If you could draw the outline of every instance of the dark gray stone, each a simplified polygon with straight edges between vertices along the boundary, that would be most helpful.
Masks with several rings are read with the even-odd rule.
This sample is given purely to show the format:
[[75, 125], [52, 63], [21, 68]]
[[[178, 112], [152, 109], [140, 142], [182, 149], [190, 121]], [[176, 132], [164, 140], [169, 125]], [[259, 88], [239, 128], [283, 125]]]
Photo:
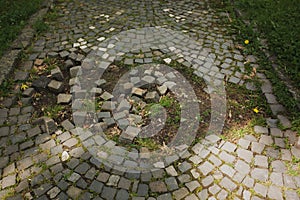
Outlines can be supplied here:
[[44, 76], [40, 76], [40, 77], [32, 82], [32, 87], [34, 87], [38, 92], [45, 91], [47, 87], [51, 80], [52, 79], [47, 78], [49, 77]]
[[116, 197], [117, 200], [128, 200], [129, 198], [129, 194], [126, 190], [122, 189], [120, 190], [118, 190]]
[[101, 197], [108, 200], [114, 199], [114, 197], [116, 194], [117, 190], [114, 188], [108, 187], [104, 187], [102, 193], [101, 192]]
[[57, 68], [51, 70], [51, 74], [52, 78], [53, 78], [58, 81], [63, 81], [64, 79], [64, 77], [59, 67], [55, 67]]

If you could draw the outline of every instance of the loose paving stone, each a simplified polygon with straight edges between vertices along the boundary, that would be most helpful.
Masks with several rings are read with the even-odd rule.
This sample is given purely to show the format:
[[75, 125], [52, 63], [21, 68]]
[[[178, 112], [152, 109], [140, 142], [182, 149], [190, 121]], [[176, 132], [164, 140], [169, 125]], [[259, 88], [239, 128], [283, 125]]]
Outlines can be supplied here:
[[66, 104], [70, 103], [72, 99], [72, 95], [68, 94], [59, 94], [57, 97], [57, 103], [60, 104]]
[[57, 126], [53, 119], [46, 117], [41, 118], [43, 119], [46, 130], [48, 134], [51, 134], [57, 130]]
[[53, 93], [58, 93], [62, 92], [64, 88], [64, 84], [62, 82], [54, 80], [51, 80], [49, 84], [47, 85], [50, 91], [55, 92]]
[[133, 88], [132, 90], [132, 94], [136, 95], [140, 97], [144, 96], [146, 94], [147, 90], [144, 90], [140, 88]]
[[58, 81], [63, 81], [64, 77], [62, 72], [61, 71], [59, 67], [56, 68], [51, 70], [51, 74], [52, 78], [56, 79]]

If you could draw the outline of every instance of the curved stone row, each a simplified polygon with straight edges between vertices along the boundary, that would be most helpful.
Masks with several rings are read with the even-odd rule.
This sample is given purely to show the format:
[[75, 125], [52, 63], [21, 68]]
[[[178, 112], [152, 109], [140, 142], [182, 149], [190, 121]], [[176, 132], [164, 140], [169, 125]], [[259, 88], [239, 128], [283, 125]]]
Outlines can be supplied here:
[[[254, 126], [255, 135], [246, 134], [235, 142], [230, 142], [215, 135], [210, 135], [193, 145], [183, 154], [169, 158], [171, 165], [146, 173], [128, 173], [116, 166], [104, 165], [84, 147], [82, 143], [89, 134], [78, 135], [81, 129], [74, 129], [74, 125], [67, 120], [51, 131], [47, 130], [54, 120], [46, 120], [41, 124], [33, 123], [34, 109], [30, 102], [34, 91], [25, 89], [20, 98], [12, 97], [4, 98], [0, 112], [0, 190], [0, 197], [14, 199], [144, 199], [154, 200], [171, 199], [299, 199], [298, 187], [300, 187], [299, 166], [300, 151], [297, 147], [299, 143], [296, 132], [292, 131], [290, 121], [280, 113], [284, 108], [276, 101], [270, 81], [262, 74], [257, 74], [263, 83], [261, 88], [274, 114], [267, 122], [267, 126]], [[115, 47], [104, 51], [99, 50], [98, 43], [103, 44], [102, 48], [108, 48], [109, 43], [104, 40], [122, 31], [152, 26], [149, 30], [160, 32], [155, 26], [164, 27], [166, 36], [185, 43], [176, 49], [171, 49], [163, 45], [163, 37], [156, 37], [161, 41], [155, 46], [168, 54], [170, 59], [177, 58], [177, 54], [190, 54], [181, 62], [190, 67], [194, 66], [193, 59], [203, 60], [209, 54], [218, 68], [215, 72], [224, 76], [229, 82], [243, 84], [244, 66], [257, 67], [254, 57], [245, 57], [233, 43], [234, 37], [226, 35], [226, 24], [220, 24], [224, 15], [218, 13], [209, 8], [202, 2], [190, 0], [180, 1], [137, 1], [125, 0], [121, 5], [119, 0], [103, 1], [70, 0], [63, 2], [59, 1], [55, 6], [57, 14], [56, 19], [49, 23], [50, 27], [49, 31], [43, 35], [38, 36], [28, 54], [28, 60], [11, 76], [17, 81], [27, 81], [31, 67], [38, 67], [38, 59], [53, 58], [64, 59], [64, 67], [86, 66], [90, 57], [91, 65], [106, 69], [109, 62], [131, 53], [125, 49], [115, 49], [118, 42], [115, 37], [111, 40]], [[202, 57], [193, 57], [194, 52], [185, 52], [186, 41], [167, 29], [177, 30], [189, 36], [202, 45], [195, 47], [197, 52], [208, 52]], [[128, 36], [128, 40], [142, 42], [143, 34]], [[210, 76], [216, 75], [202, 70], [212, 69], [208, 66], [194, 69]], [[106, 58], [106, 52], [109, 56], [107, 62], [91, 63], [102, 57]], [[93, 49], [100, 55], [85, 56]], [[277, 127], [278, 120], [286, 129], [282, 130]], [[139, 64], [136, 60], [124, 59], [129, 63]], [[127, 44], [126, 38], [122, 38], [124, 45], [132, 46]], [[251, 84], [247, 84], [247, 88], [254, 89]], [[173, 158], [179, 161], [173, 163]], [[116, 50], [111, 54], [110, 50]], [[143, 60], [145, 64], [149, 60]]]

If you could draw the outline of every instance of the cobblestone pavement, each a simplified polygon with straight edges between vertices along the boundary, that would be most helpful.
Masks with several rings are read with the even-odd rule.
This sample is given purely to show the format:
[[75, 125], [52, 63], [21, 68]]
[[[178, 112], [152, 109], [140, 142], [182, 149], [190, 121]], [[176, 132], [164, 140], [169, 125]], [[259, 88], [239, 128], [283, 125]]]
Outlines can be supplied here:
[[[133, 152], [126, 152], [121, 148], [117, 148], [115, 143], [81, 128], [75, 128], [75, 122], [77, 126], [82, 116], [80, 111], [74, 114], [74, 120], [66, 120], [57, 125], [51, 118], [44, 118], [42, 125], [34, 114], [32, 96], [38, 88], [48, 88], [60, 94], [59, 103], [70, 103], [71, 99], [70, 95], [62, 93], [61, 82], [64, 78], [60, 70], [51, 70], [52, 80], [44, 77], [35, 83], [36, 87], [25, 89], [17, 103], [17, 97], [5, 98], [0, 113], [0, 197], [6, 199], [146, 199], [153, 200], [184, 199], [188, 200], [197, 199], [299, 199], [300, 177], [291, 173], [299, 171], [300, 145], [296, 133], [290, 130], [291, 124], [287, 117], [281, 114], [284, 108], [272, 93], [272, 85], [263, 74], [256, 74], [262, 83], [261, 89], [267, 100], [273, 114], [273, 118], [268, 118], [268, 127], [254, 126], [255, 135], [246, 135], [234, 143], [223, 140], [216, 134], [211, 134], [188, 147], [176, 146], [179, 151], [154, 163], [148, 171], [139, 171], [138, 167], [144, 167], [133, 161], [139, 156], [144, 156]], [[206, 2], [189, 0], [179, 1], [142, 1], [68, 0], [64, 1], [60, 0], [54, 4], [55, 16], [49, 25], [49, 30], [36, 38], [28, 53], [28, 59], [14, 73], [14, 80], [19, 81], [27, 80], [31, 69], [40, 66], [46, 58], [58, 58], [64, 61], [64, 68], [70, 70], [70, 81], [71, 93], [78, 95], [82, 89], [77, 87], [76, 74], [80, 73], [89, 75], [91, 71], [99, 77], [113, 61], [121, 61], [128, 65], [137, 65], [146, 64], [150, 66], [142, 80], [148, 83], [156, 81], [170, 89], [177, 84], [178, 76], [171, 72], [164, 74], [158, 71], [161, 68], [151, 68], [156, 56], [160, 56], [167, 65], [174, 61], [194, 70], [194, 74], [203, 78], [212, 90], [220, 89], [224, 79], [235, 84], [245, 85], [248, 90], [255, 89], [251, 82], [245, 83], [242, 77], [245, 72], [245, 63], [250, 62], [253, 67], [258, 67], [254, 56], [245, 57], [234, 44], [235, 38], [227, 34], [227, 26], [221, 21], [227, 14], [214, 11]], [[132, 70], [130, 80], [126, 82], [130, 89], [139, 81]], [[103, 92], [100, 87], [94, 91], [102, 94], [102, 99], [113, 101], [110, 94]], [[130, 127], [119, 117], [117, 123], [125, 129]], [[122, 104], [121, 108], [126, 108], [126, 101], [115, 100], [117, 104]], [[213, 108], [224, 108], [220, 102], [216, 105], [212, 102]], [[101, 127], [112, 122], [103, 120]], [[139, 58], [134, 58], [134, 54], [144, 54]], [[277, 127], [278, 120], [285, 129]], [[93, 66], [97, 66], [98, 72], [93, 71]], [[101, 86], [103, 78], [96, 83]], [[111, 153], [107, 149], [118, 151]], [[131, 138], [127, 135], [125, 139]]]

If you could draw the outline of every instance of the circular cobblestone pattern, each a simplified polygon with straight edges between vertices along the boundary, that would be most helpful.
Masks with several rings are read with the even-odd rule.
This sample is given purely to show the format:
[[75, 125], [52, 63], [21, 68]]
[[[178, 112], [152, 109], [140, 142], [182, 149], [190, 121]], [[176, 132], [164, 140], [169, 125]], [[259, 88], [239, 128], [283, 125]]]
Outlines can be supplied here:
[[[271, 82], [261, 73], [249, 73], [249, 69], [259, 69], [255, 56], [245, 56], [236, 45], [235, 36], [229, 34], [230, 26], [223, 21], [227, 14], [213, 9], [208, 1], [158, 1], [56, 0], [44, 20], [50, 28], [35, 37], [30, 47], [24, 50], [24, 57], [9, 79], [14, 87], [0, 97], [0, 199], [132, 199], [136, 200], [203, 199], [294, 199], [300, 199], [300, 140], [296, 132], [292, 131], [288, 114], [273, 94]], [[257, 100], [266, 102], [266, 108], [258, 108], [254, 114], [252, 105], [257, 105]], [[251, 124], [251, 118], [255, 118], [257, 123]], [[261, 83], [256, 85], [255, 78]]]

